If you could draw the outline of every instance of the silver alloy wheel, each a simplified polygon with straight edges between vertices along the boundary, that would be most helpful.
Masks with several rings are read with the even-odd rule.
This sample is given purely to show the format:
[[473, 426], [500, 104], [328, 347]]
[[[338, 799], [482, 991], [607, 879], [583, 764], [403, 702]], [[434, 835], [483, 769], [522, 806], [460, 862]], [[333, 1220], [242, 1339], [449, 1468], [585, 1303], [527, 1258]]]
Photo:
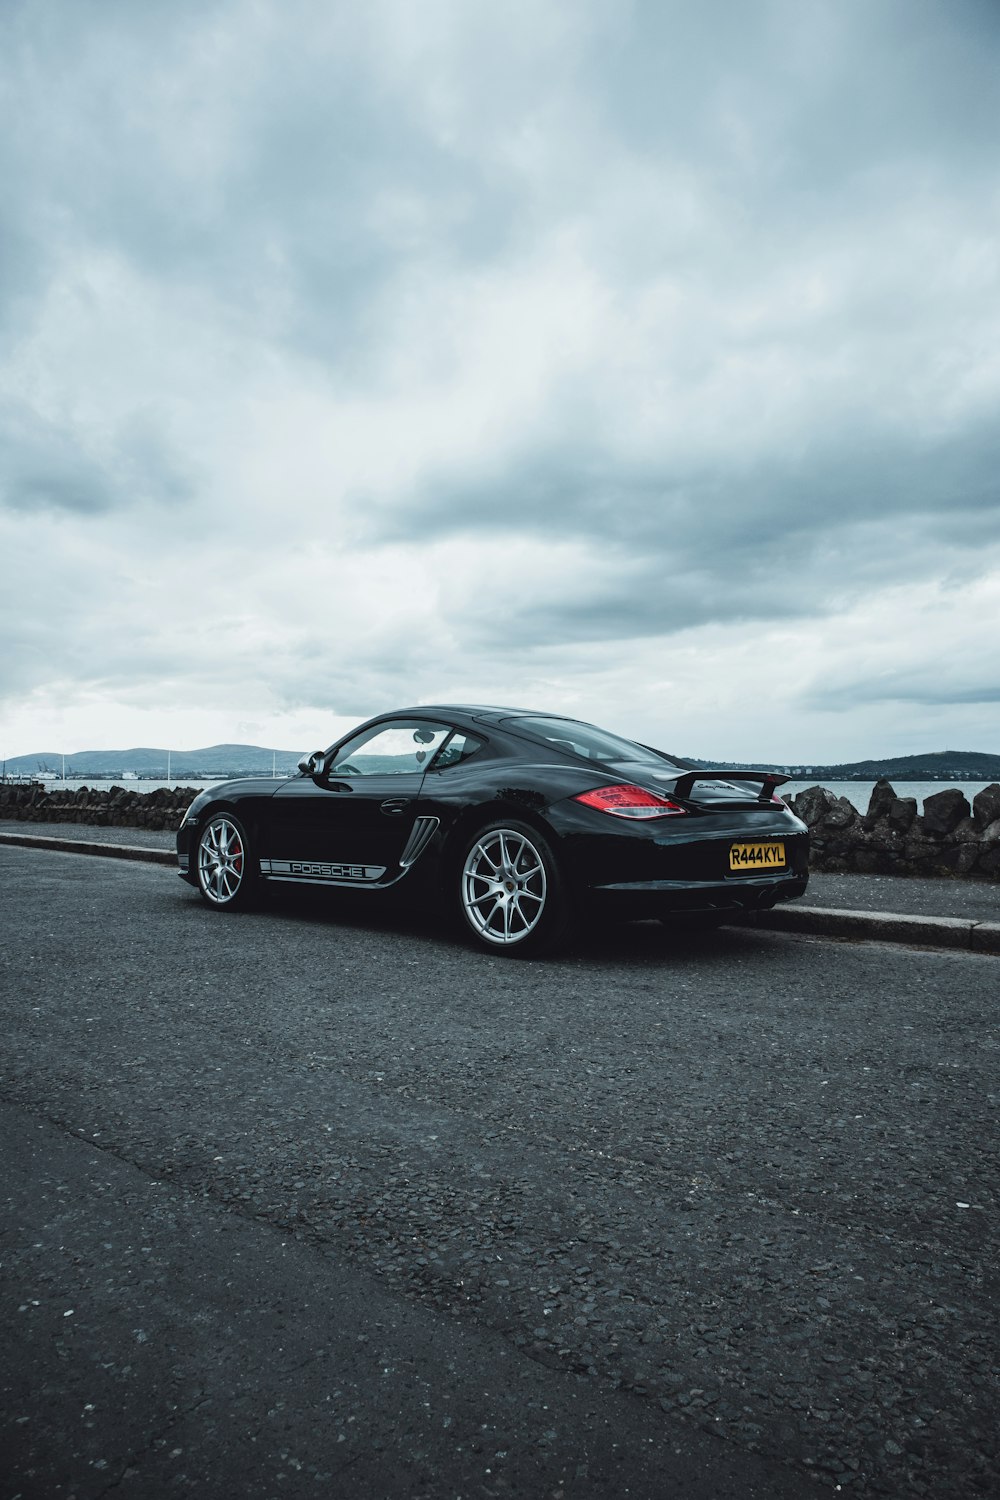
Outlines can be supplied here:
[[246, 854], [241, 831], [227, 816], [217, 816], [208, 823], [202, 832], [198, 847], [198, 876], [200, 888], [209, 901], [221, 905], [231, 903], [238, 894], [244, 879]]
[[540, 852], [523, 833], [509, 828], [494, 828], [485, 832], [470, 848], [462, 873], [461, 896], [465, 915], [476, 934], [492, 945], [507, 946], [523, 941], [536, 929], [543, 915], [547, 893], [546, 871]]

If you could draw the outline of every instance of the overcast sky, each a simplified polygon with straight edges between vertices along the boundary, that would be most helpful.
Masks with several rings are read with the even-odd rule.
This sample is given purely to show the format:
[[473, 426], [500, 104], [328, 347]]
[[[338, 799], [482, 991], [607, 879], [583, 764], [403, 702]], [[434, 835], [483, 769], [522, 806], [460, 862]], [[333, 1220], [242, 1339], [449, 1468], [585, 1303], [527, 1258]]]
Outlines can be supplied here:
[[1000, 4], [992, 0], [305, 0], [2, 0], [0, 33], [0, 755], [149, 744], [184, 749], [231, 739], [305, 750], [378, 711], [421, 701], [503, 702], [568, 712], [689, 756], [821, 762], [944, 748], [1000, 750]]

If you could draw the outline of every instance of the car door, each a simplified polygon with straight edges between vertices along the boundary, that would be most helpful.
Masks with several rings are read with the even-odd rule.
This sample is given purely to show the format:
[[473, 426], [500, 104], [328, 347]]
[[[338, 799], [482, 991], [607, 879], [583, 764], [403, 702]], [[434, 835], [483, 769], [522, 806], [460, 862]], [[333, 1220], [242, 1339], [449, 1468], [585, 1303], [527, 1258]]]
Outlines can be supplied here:
[[375, 884], [393, 878], [416, 819], [419, 796], [427, 765], [451, 729], [437, 721], [409, 718], [384, 721], [355, 735], [329, 752], [321, 775], [297, 778], [280, 787], [271, 802], [271, 831], [262, 854], [262, 871], [271, 877], [352, 884]]

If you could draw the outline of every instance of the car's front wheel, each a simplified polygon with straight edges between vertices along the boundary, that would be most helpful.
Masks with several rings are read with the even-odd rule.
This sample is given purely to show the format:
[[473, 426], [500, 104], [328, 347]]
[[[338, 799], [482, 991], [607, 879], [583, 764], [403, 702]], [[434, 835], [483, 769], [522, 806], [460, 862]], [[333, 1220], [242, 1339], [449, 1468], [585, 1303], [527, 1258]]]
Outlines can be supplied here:
[[572, 911], [555, 859], [545, 839], [536, 830], [513, 820], [493, 823], [478, 832], [466, 847], [460, 870], [460, 910], [468, 928], [481, 945], [493, 951], [528, 956], [551, 950], [566, 940], [572, 929]]
[[207, 904], [216, 909], [233, 909], [247, 905], [253, 894], [257, 882], [253, 867], [248, 836], [241, 822], [228, 812], [211, 816], [201, 830], [197, 847], [197, 877], [200, 894]]

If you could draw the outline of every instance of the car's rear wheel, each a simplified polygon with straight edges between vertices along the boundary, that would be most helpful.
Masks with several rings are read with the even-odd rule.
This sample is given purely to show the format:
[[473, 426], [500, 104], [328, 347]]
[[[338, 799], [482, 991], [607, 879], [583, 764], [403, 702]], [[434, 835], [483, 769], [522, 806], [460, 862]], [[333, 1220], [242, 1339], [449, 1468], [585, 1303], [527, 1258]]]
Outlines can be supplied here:
[[200, 894], [207, 904], [216, 909], [234, 909], [248, 905], [257, 884], [247, 833], [241, 822], [230, 813], [219, 813], [209, 818], [201, 830], [197, 847], [197, 877]]
[[513, 820], [492, 823], [478, 832], [465, 849], [460, 871], [460, 908], [467, 927], [484, 948], [506, 954], [533, 955], [556, 948], [568, 938], [572, 930], [572, 911], [555, 859], [545, 839], [535, 829]]

